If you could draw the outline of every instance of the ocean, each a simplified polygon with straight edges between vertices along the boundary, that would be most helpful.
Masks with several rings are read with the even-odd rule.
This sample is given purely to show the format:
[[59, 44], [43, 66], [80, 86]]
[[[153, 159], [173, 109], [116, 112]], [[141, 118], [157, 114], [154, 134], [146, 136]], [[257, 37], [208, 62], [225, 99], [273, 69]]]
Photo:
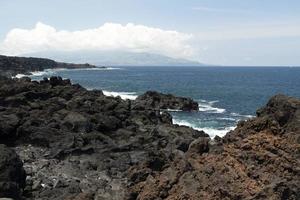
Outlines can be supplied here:
[[199, 111], [195, 112], [171, 111], [173, 118], [173, 122], [177, 124], [189, 126], [199, 130], [203, 130], [212, 137], [217, 136], [223, 136], [229, 131], [235, 128], [238, 121], [247, 119], [255, 116], [256, 110], [266, 104], [269, 98], [274, 95], [280, 93], [300, 98], [300, 68], [286, 67], [117, 67], [119, 68], [97, 69], [59, 70], [47, 70], [43, 72], [35, 73], [31, 78], [36, 79], [56, 75], [71, 79], [73, 83], [78, 83], [89, 89], [102, 89], [105, 95], [120, 96], [125, 99], [134, 99], [139, 95], [149, 90], [154, 90], [165, 93], [169, 93], [180, 96], [190, 97], [199, 103]]

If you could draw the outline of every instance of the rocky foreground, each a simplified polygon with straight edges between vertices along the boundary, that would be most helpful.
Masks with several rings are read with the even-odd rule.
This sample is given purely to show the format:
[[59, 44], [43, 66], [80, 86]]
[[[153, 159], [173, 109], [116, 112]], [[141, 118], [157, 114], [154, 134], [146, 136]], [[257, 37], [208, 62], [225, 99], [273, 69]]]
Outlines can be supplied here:
[[[128, 187], [133, 199], [237, 199], [282, 199], [300, 199], [300, 100], [294, 98], [281, 95], [277, 95], [270, 99], [267, 105], [257, 111], [257, 117], [249, 120], [240, 122], [235, 130], [230, 132], [223, 138], [215, 138], [215, 141], [207, 143], [207, 138], [200, 138], [192, 142], [189, 146], [187, 152], [174, 151], [173, 157], [160, 170], [156, 171], [150, 169], [142, 163], [137, 167], [133, 166], [130, 170], [129, 176], [133, 183]], [[135, 179], [136, 176], [142, 174], [143, 179]]]
[[300, 100], [282, 95], [273, 96], [265, 107], [257, 111], [257, 117], [246, 121], [240, 122], [236, 130], [230, 132], [223, 138], [210, 139], [204, 132], [194, 130], [189, 127], [174, 125], [170, 114], [160, 109], [179, 109], [188, 111], [197, 110], [198, 105], [190, 99], [149, 92], [132, 101], [106, 96], [100, 91], [88, 91], [79, 85], [71, 83], [58, 77], [54, 77], [37, 82], [27, 78], [15, 79], [0, 77], [0, 197], [8, 197], [16, 199], [74, 199], [80, 200], [163, 199], [296, 199], [300, 198]]
[[53, 60], [43, 58], [23, 57], [15, 57], [0, 55], [0, 75], [5, 76], [12, 77], [10, 76], [15, 76], [18, 74], [24, 74], [29, 75], [34, 71], [42, 71], [46, 69], [51, 69], [64, 68], [68, 69], [87, 68], [95, 68], [96, 66], [88, 64], [79, 64], [67, 63], [57, 62]]

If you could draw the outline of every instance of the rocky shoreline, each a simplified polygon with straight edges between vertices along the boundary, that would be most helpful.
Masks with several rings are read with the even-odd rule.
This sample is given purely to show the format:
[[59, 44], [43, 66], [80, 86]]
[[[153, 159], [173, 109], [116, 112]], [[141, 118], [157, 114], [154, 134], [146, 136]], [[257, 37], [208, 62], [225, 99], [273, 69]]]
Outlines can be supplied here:
[[[135, 199], [156, 199], [158, 196], [161, 199], [272, 199], [300, 199], [300, 100], [282, 95], [278, 95], [271, 98], [265, 107], [257, 111], [257, 117], [249, 120], [240, 122], [236, 129], [226, 134], [225, 138], [215, 138], [214, 142], [207, 143], [205, 138], [200, 138], [191, 143], [186, 153], [176, 153], [172, 160], [167, 162], [167, 164], [159, 171], [150, 170], [146, 173], [151, 174], [144, 179], [135, 181], [129, 188]], [[130, 172], [130, 177], [135, 177], [136, 174], [145, 173], [145, 165], [141, 164], [137, 167], [133, 167]]]
[[[88, 64], [79, 64], [69, 63], [57, 62], [53, 60], [49, 59], [42, 58], [24, 57], [16, 57], [0, 55], [0, 75], [10, 77], [17, 76], [15, 75], [20, 74], [31, 75], [31, 72], [39, 71], [43, 71], [47, 69], [58, 69], [62, 68], [67, 69], [91, 68], [96, 68], [96, 66]], [[104, 68], [106, 67], [102, 67], [100, 68]]]
[[[13, 79], [2, 77], [0, 81], [0, 138], [2, 143], [14, 149], [23, 161], [27, 177], [25, 186], [23, 176], [15, 180], [8, 176], [5, 181], [0, 181], [2, 185], [12, 182], [6, 192], [1, 191], [3, 196], [9, 193], [9, 197], [18, 198], [16, 189], [24, 199], [57, 199], [74, 198], [82, 193], [107, 199], [121, 199], [125, 198], [128, 183], [127, 174], [129, 168], [141, 162], [145, 162], [155, 170], [161, 168], [165, 161], [163, 159], [169, 157], [173, 149], [178, 149], [185, 152], [191, 142], [200, 137], [209, 137], [203, 132], [197, 131], [187, 127], [181, 127], [172, 124], [172, 117], [167, 113], [151, 107], [149, 101], [125, 101], [120, 98], [108, 97], [103, 95], [102, 91], [89, 91], [76, 84], [72, 85], [69, 80], [64, 80], [59, 77], [52, 77], [39, 82], [30, 80], [29, 78]], [[177, 102], [176, 105], [187, 107], [193, 104], [191, 99], [173, 97], [173, 102]], [[4, 171], [4, 177], [9, 173]]]
[[168, 199], [300, 199], [300, 99], [279, 95], [270, 99], [266, 106], [257, 111], [257, 117], [239, 123], [237, 128], [222, 138], [216, 137], [213, 141], [206, 133], [184, 126], [173, 125], [171, 114], [160, 109], [174, 109], [190, 111], [197, 110], [199, 106], [192, 99], [161, 94], [156, 92], [148, 92], [134, 100], [123, 100], [118, 97], [108, 97], [98, 90], [89, 91], [77, 84], [72, 84], [70, 80], [54, 77], [40, 81], [32, 81], [28, 78], [15, 79], [0, 77], [0, 197], [19, 199], [73, 199], [77, 200]]

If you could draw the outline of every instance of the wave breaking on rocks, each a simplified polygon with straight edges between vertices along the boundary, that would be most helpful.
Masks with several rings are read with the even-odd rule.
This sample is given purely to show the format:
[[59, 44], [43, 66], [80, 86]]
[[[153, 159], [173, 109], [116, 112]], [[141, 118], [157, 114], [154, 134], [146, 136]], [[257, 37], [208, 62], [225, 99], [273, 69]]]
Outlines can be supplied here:
[[239, 122], [237, 128], [226, 134], [223, 138], [217, 137], [211, 140], [205, 132], [188, 127], [172, 124], [172, 117], [165, 109], [190, 111], [199, 110], [199, 105], [191, 99], [149, 91], [133, 100], [124, 100], [119, 97], [106, 96], [99, 90], [89, 91], [77, 84], [72, 84], [70, 80], [59, 77], [46, 78], [40, 81], [32, 81], [28, 78], [13, 79], [0, 76], [0, 197], [19, 199], [81, 199], [88, 200], [111, 199], [115, 200], [128, 199], [141, 199], [145, 200], [162, 199], [300, 199], [300, 100], [282, 95], [277, 95], [271, 98], [266, 106], [257, 111], [257, 116], [248, 120]]
[[[20, 184], [25, 181], [23, 176], [21, 182], [16, 182], [17, 186], [13, 191], [8, 190], [0, 193], [0, 197], [16, 197], [15, 193], [26, 199], [71, 199], [78, 198], [83, 195], [93, 199], [94, 197], [108, 199], [124, 199], [128, 193], [127, 187], [130, 182], [127, 175], [128, 169], [141, 163], [147, 163], [148, 168], [160, 171], [174, 151], [186, 152], [193, 141], [201, 137], [209, 137], [203, 131], [199, 131], [183, 126], [173, 125], [171, 115], [166, 112], [162, 112], [156, 107], [151, 107], [148, 102], [140, 101], [123, 100], [119, 97], [110, 97], [97, 90], [89, 91], [77, 84], [71, 84], [70, 80], [54, 77], [40, 81], [32, 81], [28, 78], [14, 79], [1, 77], [0, 82], [0, 141], [18, 154], [23, 163], [23, 167], [26, 172], [26, 184]], [[185, 103], [192, 100], [181, 98], [173, 97], [172, 102], [180, 101], [176, 105], [188, 108]], [[10, 182], [10, 178], [1, 178], [3, 183]]]
[[8, 197], [18, 199], [299, 199], [300, 190], [299, 183], [300, 99], [278, 95], [271, 98], [267, 105], [257, 111], [257, 117], [239, 123], [237, 128], [221, 138], [210, 139], [206, 133], [185, 126], [173, 125], [170, 113], [160, 110], [161, 108], [197, 110], [195, 104], [190, 99], [149, 92], [134, 100], [123, 100], [119, 97], [110, 97], [97, 90], [89, 91], [80, 86], [56, 76], [37, 82], [28, 78], [16, 79], [1, 77], [0, 82], [0, 137], [1, 141], [0, 172], [0, 197]]

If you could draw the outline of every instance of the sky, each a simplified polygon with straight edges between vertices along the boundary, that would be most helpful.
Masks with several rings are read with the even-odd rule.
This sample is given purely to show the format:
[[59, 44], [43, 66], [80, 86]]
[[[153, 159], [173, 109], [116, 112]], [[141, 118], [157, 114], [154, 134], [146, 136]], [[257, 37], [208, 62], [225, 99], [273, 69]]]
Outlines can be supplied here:
[[143, 52], [160, 54], [176, 58], [195, 60], [206, 64], [249, 66], [300, 66], [300, 0], [294, 0], [25, 0], [0, 0], [0, 54], [17, 55], [52, 50], [68, 51], [85, 50], [119, 50], [133, 52]]

